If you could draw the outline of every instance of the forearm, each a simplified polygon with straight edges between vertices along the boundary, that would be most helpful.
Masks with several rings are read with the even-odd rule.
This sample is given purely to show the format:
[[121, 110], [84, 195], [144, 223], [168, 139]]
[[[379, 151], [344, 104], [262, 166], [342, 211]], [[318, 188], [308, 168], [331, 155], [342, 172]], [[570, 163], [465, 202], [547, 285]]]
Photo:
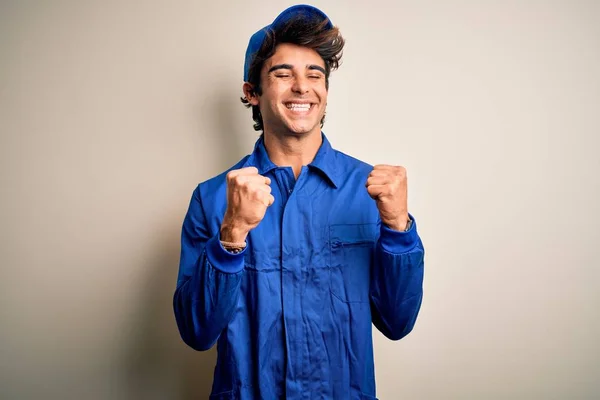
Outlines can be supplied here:
[[243, 271], [243, 252], [238, 254], [230, 254], [221, 247], [218, 235], [208, 240], [193, 268], [191, 275], [180, 280], [174, 295], [174, 310], [177, 323], [182, 339], [190, 346], [197, 350], [206, 350], [212, 347], [233, 316], [240, 294], [240, 288]]
[[424, 248], [416, 230], [414, 219], [412, 225], [407, 232], [399, 232], [382, 226], [381, 235], [376, 247], [372, 272], [371, 287], [371, 300], [373, 323], [387, 337], [394, 340], [400, 339], [408, 334], [414, 326], [421, 304], [423, 294], [424, 258]]

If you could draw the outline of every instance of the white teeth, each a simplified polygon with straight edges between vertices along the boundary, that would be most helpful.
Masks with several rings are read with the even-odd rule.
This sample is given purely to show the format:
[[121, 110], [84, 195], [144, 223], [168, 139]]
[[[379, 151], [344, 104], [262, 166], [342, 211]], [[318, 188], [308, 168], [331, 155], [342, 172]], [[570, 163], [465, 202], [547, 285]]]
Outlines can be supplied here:
[[303, 103], [304, 104], [293, 103], [289, 103], [285, 105], [288, 109], [298, 111], [307, 111], [309, 110], [311, 105]]

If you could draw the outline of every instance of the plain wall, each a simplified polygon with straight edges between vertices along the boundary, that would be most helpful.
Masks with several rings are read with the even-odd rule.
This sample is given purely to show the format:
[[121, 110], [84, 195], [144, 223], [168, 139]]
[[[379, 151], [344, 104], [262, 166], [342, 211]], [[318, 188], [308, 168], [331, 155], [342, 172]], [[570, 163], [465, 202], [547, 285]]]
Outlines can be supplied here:
[[[415, 215], [426, 249], [425, 296], [414, 332], [398, 343], [374, 336], [378, 397], [382, 399], [588, 399], [600, 397], [600, 155], [600, 1], [334, 1], [313, 2], [330, 15], [347, 40], [342, 67], [332, 75], [325, 132], [335, 148], [371, 163], [400, 164], [408, 170], [410, 211]], [[250, 153], [256, 137], [249, 111], [240, 104], [244, 51], [250, 36], [292, 2], [220, 1], [1, 1], [0, 6], [0, 266], [0, 399], [205, 399], [211, 386], [215, 352], [196, 353], [181, 341], [173, 318], [172, 299], [178, 269], [180, 228], [194, 187]]]

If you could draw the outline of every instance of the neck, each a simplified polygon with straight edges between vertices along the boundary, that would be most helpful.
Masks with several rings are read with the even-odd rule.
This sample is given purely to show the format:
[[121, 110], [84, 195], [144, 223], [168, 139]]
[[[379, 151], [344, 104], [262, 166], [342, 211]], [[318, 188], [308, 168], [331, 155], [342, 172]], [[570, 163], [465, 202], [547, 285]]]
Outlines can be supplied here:
[[308, 164], [313, 161], [322, 143], [322, 138], [320, 130], [301, 135], [277, 135], [265, 130], [264, 135], [264, 142], [267, 153], [272, 162], [278, 166], [290, 166], [293, 170], [295, 177], [298, 177], [303, 166]]

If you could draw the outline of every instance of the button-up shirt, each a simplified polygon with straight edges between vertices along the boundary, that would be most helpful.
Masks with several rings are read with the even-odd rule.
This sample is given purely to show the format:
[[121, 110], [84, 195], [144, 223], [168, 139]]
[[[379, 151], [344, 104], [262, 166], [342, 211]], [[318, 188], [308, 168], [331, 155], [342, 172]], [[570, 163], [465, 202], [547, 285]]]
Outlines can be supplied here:
[[[279, 167], [269, 159], [262, 136], [257, 140], [254, 151], [222, 174], [199, 184], [194, 191], [183, 223], [179, 272], [174, 299], [174, 312], [182, 339], [195, 350], [206, 350], [217, 344], [217, 363], [215, 368], [211, 399], [375, 399], [375, 387], [372, 324], [389, 339], [400, 340], [413, 329], [421, 304], [423, 292], [424, 250], [412, 213], [410, 229], [402, 232], [393, 230], [381, 222], [375, 201], [368, 195], [365, 185], [372, 166], [332, 148], [326, 136], [322, 134], [323, 141], [313, 161], [302, 168], [297, 179], [290, 167]], [[220, 242], [220, 227], [226, 208], [226, 175], [230, 170], [255, 166], [260, 174], [270, 178], [274, 201], [257, 227], [249, 232], [246, 249], [236, 254], [227, 251]]]

